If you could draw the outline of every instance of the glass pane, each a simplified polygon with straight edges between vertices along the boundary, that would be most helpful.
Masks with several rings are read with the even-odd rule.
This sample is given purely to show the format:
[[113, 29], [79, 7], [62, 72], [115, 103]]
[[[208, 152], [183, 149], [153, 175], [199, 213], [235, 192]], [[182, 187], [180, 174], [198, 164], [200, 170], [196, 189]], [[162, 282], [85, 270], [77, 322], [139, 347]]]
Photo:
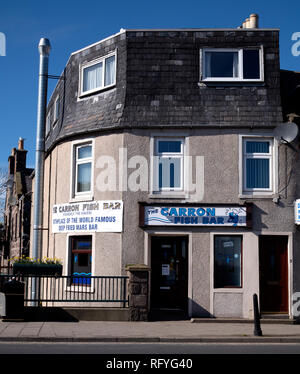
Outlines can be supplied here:
[[238, 77], [238, 52], [205, 52], [205, 69], [206, 67], [205, 76], [208, 77]]
[[160, 158], [159, 161], [159, 188], [180, 188], [181, 186], [181, 159], [179, 158], [173, 158], [169, 157], [171, 158]]
[[[71, 273], [73, 276], [70, 282], [74, 284], [91, 285], [91, 278], [90, 280], [91, 273], [91, 268], [92, 258], [91, 254], [92, 244], [92, 240], [90, 236], [72, 238], [72, 250], [71, 269]], [[81, 252], [76, 252], [79, 250]]]
[[91, 163], [82, 163], [84, 164], [79, 164], [77, 168], [77, 192], [86, 192], [91, 190]]
[[59, 108], [60, 102], [58, 98], [55, 103], [55, 119], [58, 119], [59, 115]]
[[252, 158], [246, 160], [246, 188], [270, 188], [269, 174], [270, 168], [270, 160], [268, 159], [262, 159]]
[[241, 287], [241, 237], [229, 236], [215, 236], [214, 253], [214, 287], [218, 288], [223, 287]]
[[48, 115], [46, 121], [46, 136], [50, 131], [50, 115]]
[[172, 153], [180, 153], [181, 151], [181, 146], [182, 142], [180, 141], [159, 141], [158, 144], [158, 152], [161, 153], [165, 152]]
[[260, 141], [262, 142], [251, 141], [247, 141], [246, 144], [246, 152], [249, 153], [269, 153], [269, 149], [270, 143], [268, 142]]
[[99, 63], [89, 67], [84, 68], [83, 77], [83, 92], [91, 90], [103, 86], [102, 77], [103, 63], [101, 62]]
[[90, 250], [91, 248], [91, 239], [88, 237], [84, 237], [77, 239], [73, 239], [73, 245], [72, 249], [75, 250]]
[[260, 71], [259, 54], [259, 50], [253, 50], [249, 49], [251, 50], [244, 50], [243, 53], [243, 75], [244, 79], [260, 79]]
[[91, 157], [92, 155], [92, 146], [88, 145], [86, 146], [78, 147], [78, 159], [82, 159]]
[[111, 85], [115, 83], [115, 56], [111, 56], [105, 60], [105, 86]]

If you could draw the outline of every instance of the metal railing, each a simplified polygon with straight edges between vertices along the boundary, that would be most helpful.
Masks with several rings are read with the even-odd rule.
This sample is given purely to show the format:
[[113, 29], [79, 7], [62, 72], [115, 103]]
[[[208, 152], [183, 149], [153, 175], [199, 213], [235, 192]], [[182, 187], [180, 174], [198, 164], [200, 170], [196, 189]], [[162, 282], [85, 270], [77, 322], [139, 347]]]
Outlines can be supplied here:
[[[127, 284], [128, 276], [73, 276], [34, 276], [12, 275], [2, 275], [0, 277], [0, 291], [2, 283], [15, 279], [25, 283], [25, 296], [24, 298], [25, 304], [34, 303], [38, 305], [42, 305], [46, 303], [114, 303], [120, 303], [123, 308], [128, 306]], [[34, 299], [32, 296], [32, 287], [35, 286]]]

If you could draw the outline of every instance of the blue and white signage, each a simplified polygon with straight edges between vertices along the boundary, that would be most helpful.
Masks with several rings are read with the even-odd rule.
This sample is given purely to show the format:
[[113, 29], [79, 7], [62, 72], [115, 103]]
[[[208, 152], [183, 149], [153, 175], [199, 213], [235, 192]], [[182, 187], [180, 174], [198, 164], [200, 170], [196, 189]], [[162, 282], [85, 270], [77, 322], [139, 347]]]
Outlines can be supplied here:
[[295, 220], [295, 224], [300, 225], [300, 199], [297, 199], [295, 202], [294, 206]]
[[96, 201], [54, 205], [52, 209], [52, 233], [67, 233], [74, 232], [72, 233], [105, 232], [122, 232], [123, 220], [123, 202], [119, 200], [108, 201]]
[[147, 226], [219, 226], [247, 226], [247, 207], [235, 207], [231, 206], [225, 207], [209, 207], [203, 206], [199, 207], [195, 206], [144, 206], [144, 225]]

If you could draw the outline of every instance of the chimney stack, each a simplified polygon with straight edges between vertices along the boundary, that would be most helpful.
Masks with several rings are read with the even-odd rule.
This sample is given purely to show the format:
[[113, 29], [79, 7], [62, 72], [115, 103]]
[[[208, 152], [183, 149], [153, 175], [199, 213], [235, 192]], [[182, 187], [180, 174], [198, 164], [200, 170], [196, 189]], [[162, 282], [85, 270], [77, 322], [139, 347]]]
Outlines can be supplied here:
[[23, 171], [26, 169], [26, 158], [27, 152], [24, 148], [24, 139], [20, 137], [18, 141], [18, 148], [12, 148], [12, 152], [8, 159], [9, 163], [9, 170], [10, 174], [15, 174], [16, 172]]
[[249, 19], [250, 28], [258, 28], [258, 15], [253, 13], [253, 14], [250, 15], [250, 21]]
[[20, 137], [18, 143], [18, 149], [20, 150], [24, 150], [24, 139]]
[[245, 29], [249, 29], [258, 28], [258, 20], [259, 16], [257, 14], [253, 13], [247, 18], [246, 19], [243, 23], [241, 28]]

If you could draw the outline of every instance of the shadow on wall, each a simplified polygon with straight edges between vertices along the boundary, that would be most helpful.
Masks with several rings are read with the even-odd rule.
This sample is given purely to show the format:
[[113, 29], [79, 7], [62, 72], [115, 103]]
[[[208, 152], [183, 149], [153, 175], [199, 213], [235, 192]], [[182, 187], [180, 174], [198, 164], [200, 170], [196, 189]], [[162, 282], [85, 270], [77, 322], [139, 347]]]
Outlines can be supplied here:
[[27, 321], [49, 321], [70, 322], [78, 322], [78, 319], [73, 316], [62, 308], [56, 307], [25, 307], [24, 314], [24, 320]]
[[253, 225], [252, 229], [255, 230], [267, 229], [269, 227], [261, 221], [263, 221], [263, 216], [267, 216], [268, 214], [268, 213], [259, 207], [257, 205], [253, 204], [253, 211], [252, 216], [256, 218], [254, 219], [253, 220], [252, 225]]
[[190, 299], [189, 300], [190, 304], [191, 302], [192, 312], [192, 316], [189, 316], [187, 310], [177, 309], [151, 309], [149, 313], [149, 321], [170, 321], [189, 320], [189, 319], [194, 317], [205, 318], [213, 318], [213, 315], [208, 311], [200, 305], [194, 301]]
[[214, 316], [208, 311], [200, 305], [193, 300], [191, 299], [189, 299], [190, 304], [191, 302], [192, 312], [192, 316], [190, 317], [208, 318], [214, 318]]

